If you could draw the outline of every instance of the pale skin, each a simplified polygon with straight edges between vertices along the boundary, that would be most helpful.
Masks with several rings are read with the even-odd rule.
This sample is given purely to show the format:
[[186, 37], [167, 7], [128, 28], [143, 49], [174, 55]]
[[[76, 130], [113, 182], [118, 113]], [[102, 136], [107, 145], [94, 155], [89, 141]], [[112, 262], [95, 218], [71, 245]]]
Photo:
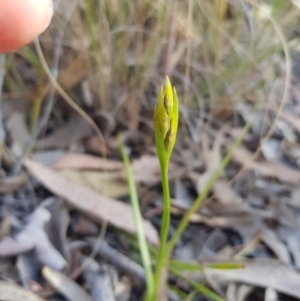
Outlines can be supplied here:
[[51, 20], [53, 13], [53, 5], [52, 0], [0, 0], [0, 53], [4, 53], [16, 50], [29, 43], [47, 28]]

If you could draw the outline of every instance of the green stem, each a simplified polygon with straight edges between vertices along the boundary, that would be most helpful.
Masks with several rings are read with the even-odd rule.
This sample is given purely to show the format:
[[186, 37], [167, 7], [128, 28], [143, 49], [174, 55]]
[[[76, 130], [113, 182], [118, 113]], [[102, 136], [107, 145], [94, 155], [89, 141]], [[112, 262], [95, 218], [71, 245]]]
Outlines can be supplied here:
[[182, 278], [186, 280], [186, 282], [190, 285], [200, 293], [204, 296], [214, 301], [227, 301], [221, 297], [206, 287], [205, 285], [198, 283], [195, 281], [185, 276], [177, 270], [174, 268], [170, 268], [170, 271], [177, 276]]
[[162, 219], [162, 223], [160, 237], [160, 247], [158, 253], [157, 262], [154, 280], [155, 284], [155, 293], [153, 301], [157, 301], [159, 291], [160, 287], [161, 275], [165, 262], [166, 256], [166, 250], [170, 221], [170, 215], [171, 211], [170, 198], [169, 186], [168, 175], [168, 167], [169, 163], [168, 160], [165, 164], [161, 161], [161, 173], [163, 190], [164, 202], [164, 206]]
[[146, 281], [146, 288], [147, 286], [146, 294], [143, 301], [151, 301], [153, 297], [154, 293], [154, 280], [152, 268], [150, 255], [145, 235], [143, 222], [140, 209], [135, 182], [133, 176], [128, 156], [120, 139], [119, 138], [119, 143], [122, 157], [125, 167], [126, 174], [130, 193], [130, 197], [133, 210], [134, 217], [137, 231], [137, 235], [141, 257], [143, 266], [145, 271]]

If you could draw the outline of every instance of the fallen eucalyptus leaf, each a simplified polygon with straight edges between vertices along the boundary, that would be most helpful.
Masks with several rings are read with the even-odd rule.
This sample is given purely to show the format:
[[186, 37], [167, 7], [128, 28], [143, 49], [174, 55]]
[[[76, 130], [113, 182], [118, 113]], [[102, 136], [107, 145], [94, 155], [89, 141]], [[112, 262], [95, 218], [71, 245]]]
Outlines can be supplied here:
[[[65, 199], [68, 203], [70, 205], [81, 211], [92, 218], [96, 221], [100, 222], [104, 220], [121, 229], [133, 233], [137, 232], [134, 220], [132, 208], [127, 204], [104, 196], [86, 187], [72, 182], [49, 168], [29, 159], [26, 159], [24, 164], [33, 176], [34, 176], [44, 185], [55, 194]], [[159, 245], [159, 238], [156, 230], [149, 221], [144, 220], [145, 235], [149, 242], [155, 245]]]
[[42, 207], [38, 207], [28, 218], [28, 223], [24, 226], [23, 230], [16, 234], [14, 238], [10, 237], [5, 237], [0, 243], [0, 256], [2, 257], [13, 256], [22, 253], [27, 252], [33, 249], [37, 260], [44, 265], [48, 265], [57, 270], [63, 270], [67, 265], [67, 263], [63, 257], [54, 247], [50, 241], [45, 231], [44, 227], [47, 222], [49, 222], [51, 215], [48, 210]]
[[300, 278], [300, 274], [298, 273], [288, 266], [276, 260], [254, 259], [256, 260], [243, 262], [244, 266], [244, 269], [228, 270], [224, 270], [205, 268], [204, 271], [207, 276], [217, 282], [232, 282], [246, 283], [248, 284], [266, 288], [271, 286], [276, 291], [296, 298], [300, 298], [300, 292], [299, 288]]
[[10, 282], [4, 281], [0, 281], [0, 300], [7, 301], [21, 301], [19, 300], [26, 301], [42, 301], [45, 300], [36, 295], [32, 292], [20, 286]]
[[62, 175], [66, 178], [71, 180], [71, 181], [82, 185], [92, 189], [101, 194], [108, 197], [117, 198], [123, 197], [129, 194], [128, 186], [126, 182], [120, 178], [119, 172], [113, 171], [107, 172], [109, 171], [91, 171], [73, 170], [67, 169], [69, 170], [62, 170], [57, 173]]
[[52, 286], [69, 300], [72, 301], [91, 301], [91, 296], [80, 286], [74, 281], [67, 276], [50, 268], [46, 266], [42, 269], [42, 274], [45, 278]]
[[57, 162], [52, 166], [55, 169], [69, 169], [90, 170], [120, 170], [124, 167], [122, 162], [118, 161], [110, 160], [90, 155], [79, 153], [68, 153], [64, 156]]
[[109, 266], [104, 264], [99, 264], [95, 261], [88, 257], [82, 255], [81, 262], [83, 267], [83, 273], [88, 283], [90, 288], [92, 301], [115, 301], [115, 298], [113, 288], [113, 283], [112, 278], [110, 274]]

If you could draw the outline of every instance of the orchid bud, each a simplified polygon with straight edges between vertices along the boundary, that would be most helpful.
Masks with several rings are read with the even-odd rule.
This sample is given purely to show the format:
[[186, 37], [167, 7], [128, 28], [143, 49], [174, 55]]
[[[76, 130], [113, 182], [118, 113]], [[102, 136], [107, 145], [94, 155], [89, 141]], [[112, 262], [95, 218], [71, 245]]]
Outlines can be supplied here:
[[178, 124], [178, 100], [176, 91], [174, 86], [173, 90], [169, 80], [166, 76], [166, 87], [161, 87], [158, 100], [158, 103], [154, 111], [154, 117], [155, 129], [156, 143], [159, 156], [160, 157], [162, 156], [168, 159], [170, 158], [173, 148], [175, 144]]

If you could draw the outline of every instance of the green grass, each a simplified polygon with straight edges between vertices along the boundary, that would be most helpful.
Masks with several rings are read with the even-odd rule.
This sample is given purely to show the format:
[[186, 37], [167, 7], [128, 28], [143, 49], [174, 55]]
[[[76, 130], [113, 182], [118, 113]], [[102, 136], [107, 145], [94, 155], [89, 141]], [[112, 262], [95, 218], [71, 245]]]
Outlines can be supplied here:
[[131, 203], [133, 210], [137, 232], [137, 237], [138, 243], [143, 265], [145, 271], [146, 281], [146, 287], [147, 287], [145, 296], [144, 300], [149, 301], [153, 300], [153, 296], [155, 291], [154, 283], [154, 279], [151, 262], [150, 255], [143, 226], [143, 222], [138, 199], [137, 191], [132, 172], [129, 159], [129, 158], [119, 135], [119, 145], [122, 157], [125, 167], [128, 184], [130, 193], [130, 197]]

